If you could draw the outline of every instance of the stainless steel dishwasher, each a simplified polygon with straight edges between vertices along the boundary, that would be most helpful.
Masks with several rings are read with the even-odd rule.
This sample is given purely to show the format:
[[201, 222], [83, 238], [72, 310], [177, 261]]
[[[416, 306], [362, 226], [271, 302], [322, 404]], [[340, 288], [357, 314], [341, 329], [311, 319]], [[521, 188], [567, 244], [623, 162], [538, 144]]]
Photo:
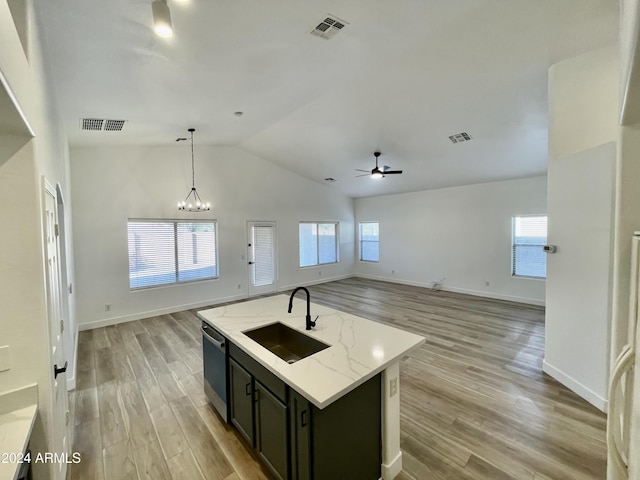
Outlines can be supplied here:
[[203, 352], [204, 390], [210, 401], [224, 421], [228, 423], [229, 419], [228, 399], [228, 384], [227, 373], [228, 369], [227, 342], [225, 337], [211, 326], [203, 321], [201, 327], [203, 338]]

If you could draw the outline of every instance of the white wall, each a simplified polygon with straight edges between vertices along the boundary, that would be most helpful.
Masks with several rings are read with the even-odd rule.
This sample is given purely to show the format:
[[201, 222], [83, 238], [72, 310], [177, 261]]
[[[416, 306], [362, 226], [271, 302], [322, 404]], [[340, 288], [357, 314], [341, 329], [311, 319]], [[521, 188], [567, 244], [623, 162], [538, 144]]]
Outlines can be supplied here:
[[602, 410], [607, 409], [607, 392], [613, 275], [613, 234], [615, 226], [613, 199], [615, 188], [615, 165], [618, 131], [618, 50], [615, 45], [593, 51], [555, 64], [549, 69], [549, 242], [559, 242], [558, 253], [548, 259], [546, 334], [544, 370]]
[[[158, 147], [78, 147], [71, 150], [74, 207], [73, 211], [78, 322], [81, 329], [247, 297], [246, 220], [270, 220], [278, 222], [279, 290], [350, 276], [353, 270], [354, 201], [330, 187], [308, 180], [234, 147], [198, 146], [196, 133], [195, 159], [196, 165], [196, 186], [203, 199], [212, 202], [212, 211], [205, 214], [184, 213], [177, 210], [177, 202], [185, 197], [191, 187], [190, 145], [184, 143]], [[127, 218], [210, 218], [218, 220], [220, 279], [130, 292], [128, 283]], [[298, 265], [298, 221], [340, 221], [340, 263], [300, 269]], [[111, 312], [105, 312], [105, 304], [111, 304]]]
[[617, 135], [619, 61], [617, 46], [609, 46], [568, 59], [553, 65], [549, 70], [549, 156], [550, 160], [564, 157], [615, 140]]
[[357, 222], [374, 221], [380, 222], [380, 263], [356, 261], [355, 273], [360, 276], [421, 286], [427, 286], [445, 276], [443, 288], [452, 291], [542, 305], [545, 298], [545, 284], [543, 280], [511, 277], [511, 224], [513, 215], [546, 214], [546, 176], [521, 179], [395, 195], [356, 199], [356, 218]]
[[[43, 196], [41, 177], [45, 175], [51, 184], [60, 183], [63, 189], [68, 189], [66, 148], [63, 134], [58, 129], [57, 113], [52, 101], [52, 88], [47, 83], [40, 38], [32, 2], [28, 0], [25, 4], [27, 15], [19, 24], [27, 26], [25, 33], [26, 54], [18, 37], [7, 2], [0, 2], [0, 71], [8, 83], [22, 112], [36, 136], [16, 153], [0, 160], [0, 223], [3, 227], [0, 242], [0, 345], [10, 346], [11, 369], [0, 373], [0, 392], [21, 388], [31, 383], [38, 383], [39, 414], [31, 441], [34, 452], [51, 450], [51, 439], [63, 432], [54, 432], [53, 423], [50, 419], [52, 405], [53, 367], [49, 352], [49, 325], [47, 320], [45, 283], [42, 200]], [[52, 464], [34, 464], [36, 478], [54, 478], [59, 469]]]

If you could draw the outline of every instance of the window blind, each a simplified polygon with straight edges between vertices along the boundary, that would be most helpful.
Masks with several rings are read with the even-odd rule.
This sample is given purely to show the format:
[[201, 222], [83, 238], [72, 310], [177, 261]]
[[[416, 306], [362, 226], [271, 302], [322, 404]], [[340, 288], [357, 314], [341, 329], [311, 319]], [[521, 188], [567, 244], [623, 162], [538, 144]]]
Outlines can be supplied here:
[[546, 278], [546, 256], [542, 247], [547, 243], [547, 216], [522, 216], [513, 218], [512, 251], [512, 275], [542, 278]]
[[130, 290], [183, 282], [213, 278], [218, 277], [215, 222], [192, 222], [153, 220], [129, 220], [128, 226], [129, 277]]
[[260, 286], [269, 285], [273, 284], [275, 276], [274, 268], [273, 247], [274, 240], [273, 231], [273, 227], [269, 226], [253, 226], [254, 268], [254, 273], [253, 286]]

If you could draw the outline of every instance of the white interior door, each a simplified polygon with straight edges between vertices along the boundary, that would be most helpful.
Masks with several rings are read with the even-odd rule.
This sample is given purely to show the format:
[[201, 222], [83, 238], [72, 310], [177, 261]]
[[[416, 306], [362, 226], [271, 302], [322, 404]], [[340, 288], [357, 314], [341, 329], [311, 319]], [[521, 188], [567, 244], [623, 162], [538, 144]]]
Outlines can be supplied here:
[[557, 252], [547, 255], [545, 342], [544, 370], [599, 408], [604, 406], [607, 396], [609, 364], [609, 329], [611, 313], [612, 226], [613, 222], [616, 145], [612, 142], [559, 159], [550, 160], [548, 170], [548, 244], [557, 246]]
[[249, 296], [253, 296], [277, 291], [277, 263], [276, 234], [276, 222], [261, 222], [251, 221], [247, 223], [248, 239], [248, 254]]
[[[59, 251], [56, 190], [45, 181], [44, 189], [45, 199], [45, 216], [44, 221], [46, 248], [47, 256], [46, 260], [47, 312], [50, 338], [52, 405], [51, 414], [52, 420], [51, 451], [58, 453], [68, 453], [68, 404], [66, 382], [66, 372], [55, 373], [55, 369], [65, 369], [67, 361], [64, 357], [63, 338], [62, 332], [64, 328], [62, 319]], [[66, 462], [61, 462], [55, 466], [55, 479], [64, 479], [66, 475]]]
[[69, 282], [67, 256], [66, 227], [65, 205], [61, 185], [57, 184], [56, 189], [58, 236], [58, 248], [59, 258], [58, 263], [60, 271], [61, 313], [64, 324], [63, 335], [64, 357], [69, 362], [68, 369], [66, 373], [67, 385], [67, 390], [70, 391], [75, 388], [75, 358], [76, 330], [70, 307], [70, 299], [71, 291]]

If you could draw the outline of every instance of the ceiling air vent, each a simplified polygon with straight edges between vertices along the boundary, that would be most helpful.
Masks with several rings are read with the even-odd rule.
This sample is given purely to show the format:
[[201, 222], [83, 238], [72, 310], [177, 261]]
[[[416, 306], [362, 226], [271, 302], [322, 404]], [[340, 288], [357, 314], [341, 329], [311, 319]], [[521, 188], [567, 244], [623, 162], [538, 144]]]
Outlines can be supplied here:
[[86, 118], [82, 118], [81, 121], [81, 129], [87, 131], [122, 131], [125, 121], [126, 120], [112, 120], [108, 119]]
[[81, 120], [81, 129], [84, 130], [102, 130], [103, 125], [105, 120], [101, 119], [85, 118]]
[[105, 120], [104, 130], [107, 131], [121, 131], [123, 128], [125, 121], [123, 120]]
[[313, 35], [326, 39], [330, 39], [347, 25], [348, 23], [336, 17], [331, 15], [327, 15], [310, 33]]
[[449, 136], [450, 141], [455, 144], [460, 143], [471, 140], [471, 136], [466, 132], [463, 132]]

